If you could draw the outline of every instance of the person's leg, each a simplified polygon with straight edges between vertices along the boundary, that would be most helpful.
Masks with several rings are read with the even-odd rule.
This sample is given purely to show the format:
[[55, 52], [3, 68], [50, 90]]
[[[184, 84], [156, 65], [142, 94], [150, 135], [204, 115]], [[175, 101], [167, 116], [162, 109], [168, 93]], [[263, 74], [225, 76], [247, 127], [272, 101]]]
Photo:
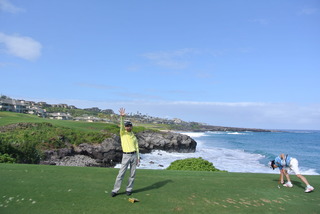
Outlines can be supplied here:
[[287, 180], [287, 182], [282, 186], [289, 187], [293, 187], [292, 183], [291, 182], [290, 177], [286, 169], [283, 169], [281, 170], [282, 172], [285, 176]]
[[299, 174], [295, 175], [303, 182], [307, 185], [305, 186], [309, 186], [310, 185], [307, 180], [303, 175]]
[[314, 190], [314, 188], [310, 185], [308, 181], [300, 172], [298, 164], [298, 160], [294, 158], [290, 161], [290, 168], [302, 182], [306, 185], [306, 189], [305, 192], [310, 192]]
[[282, 170], [282, 171], [286, 178], [288, 183], [291, 183], [290, 177], [287, 170], [285, 169]]
[[284, 174], [281, 169], [280, 172], [280, 183], [283, 184], [284, 182], [284, 176], [283, 176]]
[[133, 188], [135, 178], [137, 163], [137, 154], [133, 154], [130, 161], [130, 176], [128, 180], [128, 184], [126, 190], [127, 192], [131, 193]]
[[124, 154], [123, 155], [122, 161], [121, 163], [121, 167], [119, 171], [118, 176], [117, 175], [115, 183], [114, 188], [112, 191], [113, 193], [117, 193], [121, 187], [121, 184], [127, 169], [130, 162], [130, 155]]
[[294, 158], [290, 161], [290, 168], [296, 175], [300, 180], [308, 186], [309, 184], [307, 180], [300, 172], [298, 164], [298, 160]]

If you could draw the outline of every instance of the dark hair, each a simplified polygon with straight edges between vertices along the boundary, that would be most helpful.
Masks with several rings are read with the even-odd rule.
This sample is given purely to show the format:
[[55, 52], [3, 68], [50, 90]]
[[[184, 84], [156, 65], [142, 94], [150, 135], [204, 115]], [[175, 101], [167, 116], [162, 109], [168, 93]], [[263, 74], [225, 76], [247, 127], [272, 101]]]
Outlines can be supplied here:
[[274, 170], [275, 169], [274, 164], [275, 166], [275, 160], [271, 160], [273, 161], [270, 161], [270, 167]]
[[130, 121], [127, 121], [127, 123], [126, 121], [124, 125], [125, 127], [132, 126], [132, 123]]

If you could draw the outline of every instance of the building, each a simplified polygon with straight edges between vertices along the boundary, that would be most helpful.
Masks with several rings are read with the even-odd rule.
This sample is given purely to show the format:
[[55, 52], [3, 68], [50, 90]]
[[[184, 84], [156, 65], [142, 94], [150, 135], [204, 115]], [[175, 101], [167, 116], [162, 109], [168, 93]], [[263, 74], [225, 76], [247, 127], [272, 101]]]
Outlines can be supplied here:
[[0, 110], [3, 111], [7, 111], [21, 113], [26, 113], [27, 111], [27, 105], [22, 102], [17, 100], [11, 99], [0, 98]]
[[47, 115], [48, 115], [50, 119], [66, 120], [68, 120], [72, 119], [72, 116], [68, 113], [63, 113], [59, 112], [57, 113], [47, 113]]

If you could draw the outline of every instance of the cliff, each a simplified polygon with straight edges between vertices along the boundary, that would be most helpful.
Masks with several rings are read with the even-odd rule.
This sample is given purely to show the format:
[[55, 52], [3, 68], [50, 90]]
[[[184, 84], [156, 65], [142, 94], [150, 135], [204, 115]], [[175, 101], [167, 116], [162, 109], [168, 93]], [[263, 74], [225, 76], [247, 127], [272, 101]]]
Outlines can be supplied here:
[[[39, 163], [42, 164], [58, 165], [79, 166], [89, 166], [110, 167], [114, 167], [116, 164], [121, 162], [122, 156], [122, 150], [119, 136], [114, 135], [113, 137], [105, 139], [101, 144], [91, 144], [83, 143], [78, 146], [70, 145], [66, 148], [53, 150], [48, 150], [44, 152], [44, 159]], [[143, 131], [136, 134], [139, 143], [140, 153], [149, 153], [154, 150], [163, 150], [169, 152], [178, 152], [180, 153], [195, 152], [197, 143], [193, 139], [186, 135], [168, 132]]]

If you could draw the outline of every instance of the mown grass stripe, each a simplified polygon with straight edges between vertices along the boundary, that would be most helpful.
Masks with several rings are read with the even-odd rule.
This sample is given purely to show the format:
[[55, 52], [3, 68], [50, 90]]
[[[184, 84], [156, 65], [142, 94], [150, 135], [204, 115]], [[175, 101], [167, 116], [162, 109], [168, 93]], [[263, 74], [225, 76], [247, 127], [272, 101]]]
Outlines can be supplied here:
[[129, 197], [124, 194], [127, 177], [125, 179], [119, 195], [114, 198], [109, 196], [119, 169], [108, 168], [51, 166], [37, 165], [5, 164], [0, 164], [0, 213], [91, 213], [214, 213], [317, 213], [320, 209], [320, 194], [318, 190], [320, 186], [320, 176], [306, 176], [317, 190], [309, 194], [304, 193], [304, 187], [297, 177], [292, 176], [294, 187], [277, 189], [277, 175], [270, 174], [237, 173], [215, 172], [204, 172], [157, 170], [146, 170], [138, 169], [136, 179], [134, 191], [132, 197], [137, 198], [141, 201], [133, 204], [128, 201]]

